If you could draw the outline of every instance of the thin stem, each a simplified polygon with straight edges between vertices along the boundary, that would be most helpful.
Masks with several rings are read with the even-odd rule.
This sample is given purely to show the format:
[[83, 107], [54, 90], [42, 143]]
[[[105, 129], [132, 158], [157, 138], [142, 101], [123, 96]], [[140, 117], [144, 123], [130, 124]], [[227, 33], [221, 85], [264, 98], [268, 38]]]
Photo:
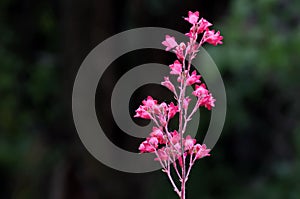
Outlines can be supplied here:
[[199, 102], [199, 97], [198, 99], [195, 106], [194, 107], [194, 108], [190, 114], [187, 119], [190, 120], [194, 113], [198, 110], [199, 106], [198, 104]]
[[193, 154], [191, 154], [190, 157], [190, 161], [189, 166], [186, 177], [186, 182], [188, 180], [188, 176], [189, 176], [191, 169], [194, 163], [194, 161], [192, 161], [193, 156], [192, 158]]
[[157, 119], [156, 121], [155, 114], [153, 117], [150, 113], [150, 118], [153, 120], [157, 127], [160, 127], [160, 124], [159, 126]]
[[166, 170], [166, 167], [163, 163], [156, 149], [155, 148], [155, 153], [160, 163], [164, 170]]
[[180, 195], [181, 194], [173, 180], [173, 179], [170, 173], [170, 162], [168, 159], [168, 164], [167, 175], [174, 189], [174, 190], [178, 195], [179, 197]]
[[173, 162], [173, 166], [175, 171], [176, 171], [176, 173], [178, 176], [181, 182], [182, 179], [180, 174], [178, 170], [176, 162]]

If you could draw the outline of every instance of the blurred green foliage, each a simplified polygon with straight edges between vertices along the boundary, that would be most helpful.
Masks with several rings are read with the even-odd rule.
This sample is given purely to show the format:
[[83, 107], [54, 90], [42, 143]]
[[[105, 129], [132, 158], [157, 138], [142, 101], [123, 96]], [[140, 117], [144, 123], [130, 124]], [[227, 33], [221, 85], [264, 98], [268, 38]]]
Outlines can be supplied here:
[[[27, 40], [25, 31], [19, 31], [21, 26], [25, 24], [25, 20], [21, 22], [16, 21], [15, 15], [21, 15], [18, 11], [18, 6], [16, 1], [4, 1], [0, 1], [0, 99], [0, 194], [0, 198], [40, 198], [41, 196], [37, 190], [44, 191], [48, 188], [42, 185], [45, 181], [45, 175], [50, 172], [55, 161], [57, 161], [59, 156], [56, 149], [45, 144], [47, 135], [50, 129], [48, 127], [56, 121], [58, 105], [52, 102], [57, 98], [57, 76], [53, 51], [56, 44], [53, 42], [55, 33], [54, 29], [53, 18], [49, 12], [49, 7], [42, 7], [38, 13], [31, 13], [37, 20], [32, 21], [32, 26], [38, 28], [29, 36], [33, 38], [41, 37], [46, 40], [37, 43], [42, 45], [40, 49], [33, 47], [37, 42], [33, 40], [28, 44], [21, 39]], [[33, 29], [27, 26], [28, 29]]]

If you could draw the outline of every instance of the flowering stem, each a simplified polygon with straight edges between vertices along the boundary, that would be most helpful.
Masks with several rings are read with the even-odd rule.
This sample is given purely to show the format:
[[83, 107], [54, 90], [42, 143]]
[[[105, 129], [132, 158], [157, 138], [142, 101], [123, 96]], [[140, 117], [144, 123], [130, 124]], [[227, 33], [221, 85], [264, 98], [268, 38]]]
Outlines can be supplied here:
[[[205, 106], [209, 111], [214, 105], [215, 100], [210, 92], [206, 88], [205, 84], [200, 81], [201, 76], [197, 75], [196, 71], [190, 72], [192, 63], [203, 43], [209, 43], [214, 45], [221, 44], [223, 38], [220, 33], [208, 29], [212, 24], [202, 18], [199, 21], [199, 12], [190, 12], [188, 17], [184, 19], [192, 25], [190, 32], [186, 34], [190, 39], [187, 43], [182, 42], [178, 44], [173, 36], [166, 35], [165, 41], [161, 42], [166, 47], [166, 51], [174, 50], [178, 59], [174, 63], [169, 66], [171, 70], [169, 74], [178, 75], [179, 87], [178, 93], [175, 87], [169, 79], [169, 77], [165, 77], [161, 84], [173, 92], [177, 104], [172, 102], [169, 105], [164, 102], [160, 104], [149, 95], [146, 100], [142, 100], [142, 105], [137, 109], [135, 117], [139, 117], [153, 120], [154, 124], [153, 130], [148, 138], [140, 144], [139, 149], [142, 153], [155, 153], [158, 158], [154, 159], [159, 161], [162, 167], [173, 187], [180, 199], [186, 199], [186, 183], [192, 168], [196, 160], [210, 155], [210, 149], [207, 149], [205, 144], [196, 144], [196, 140], [189, 135], [184, 138], [184, 134], [188, 123], [200, 106]], [[195, 89], [192, 93], [198, 100], [189, 114], [189, 105], [191, 98], [186, 95], [186, 88], [191, 85], [195, 85]], [[169, 121], [178, 113], [179, 114], [178, 129], [171, 132], [168, 128]], [[181, 184], [176, 185], [171, 174], [171, 164], [172, 164]], [[197, 43], [198, 35], [204, 33], [198, 45]], [[188, 161], [187, 158], [188, 154], [190, 156]], [[185, 163], [189, 161], [189, 166]]]

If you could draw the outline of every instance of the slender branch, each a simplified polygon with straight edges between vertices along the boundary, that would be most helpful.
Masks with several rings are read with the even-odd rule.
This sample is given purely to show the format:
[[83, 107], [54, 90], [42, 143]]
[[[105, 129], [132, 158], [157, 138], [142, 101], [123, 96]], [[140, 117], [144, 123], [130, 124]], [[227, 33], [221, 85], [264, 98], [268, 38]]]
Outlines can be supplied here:
[[194, 161], [192, 161], [193, 156], [192, 158], [193, 154], [191, 154], [190, 157], [190, 161], [188, 170], [186, 176], [186, 182], [188, 179], [188, 177], [190, 173], [191, 169], [194, 164]]
[[168, 159], [168, 164], [167, 175], [174, 189], [174, 190], [178, 195], [179, 197], [181, 194], [181, 193], [178, 189], [172, 178], [171, 174], [170, 173], [170, 163]]
[[160, 127], [160, 125], [159, 125], [157, 120], [156, 119], [154, 115], [153, 117], [150, 113], [150, 117], [152, 121], [153, 120], [157, 127]]
[[155, 153], [160, 163], [164, 170], [166, 169], [166, 166], [163, 164], [161, 159], [156, 149], [155, 148]]
[[181, 182], [182, 180], [181, 176], [178, 170], [176, 162], [173, 162], [173, 165], [174, 169], [176, 172], [180, 180]]

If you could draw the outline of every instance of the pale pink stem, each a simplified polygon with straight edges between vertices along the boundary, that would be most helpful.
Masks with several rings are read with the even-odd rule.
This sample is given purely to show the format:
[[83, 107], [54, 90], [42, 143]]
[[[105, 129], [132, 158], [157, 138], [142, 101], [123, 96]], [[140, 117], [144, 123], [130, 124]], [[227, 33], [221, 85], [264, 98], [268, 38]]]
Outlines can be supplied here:
[[175, 192], [177, 193], [180, 198], [181, 194], [181, 193], [176, 186], [173, 180], [171, 174], [170, 176], [170, 172], [167, 172], [167, 175], [173, 187]]
[[153, 120], [157, 127], [160, 127], [160, 125], [159, 125], [157, 120], [156, 120], [155, 116], [153, 117], [150, 113], [150, 117], [152, 121]]
[[155, 153], [160, 163], [164, 170], [166, 170], [166, 168], [164, 164], [162, 162], [160, 157], [157, 152], [157, 150], [155, 150]]
[[[181, 143], [182, 155], [182, 159], [183, 163], [182, 168], [181, 194], [181, 199], [185, 199], [185, 184], [186, 182], [192, 166], [192, 164], [190, 163], [188, 170], [188, 173], [186, 173], [186, 169], [184, 152], [183, 139], [183, 135], [186, 129], [187, 124], [190, 119], [190, 115], [187, 119], [187, 110], [185, 110], [184, 117], [184, 124], [182, 124], [182, 117], [183, 113], [182, 110], [182, 106], [183, 100], [185, 97], [186, 84], [185, 77], [182, 76], [181, 79], [181, 86], [180, 88], [181, 90], [179, 102], [180, 102], [180, 107], [179, 126], [179, 131], [181, 134]], [[188, 64], [188, 68], [187, 72], [189, 73], [193, 55], [194, 57], [194, 53], [192, 51], [192, 56], [190, 53], [189, 56]], [[193, 48], [195, 41], [192, 41], [191, 47]], [[185, 59], [184, 58], [183, 63], [185, 63]], [[194, 112], [197, 110], [193, 110], [192, 113]], [[195, 108], [197, 105], [196, 103]], [[191, 158], [190, 161], [191, 162]]]
[[194, 164], [194, 161], [192, 161], [193, 156], [192, 158], [193, 154], [191, 154], [190, 157], [190, 161], [189, 166], [186, 177], [186, 182], [188, 179], [188, 177], [190, 173], [191, 169]]
[[174, 169], [176, 172], [180, 180], [181, 182], [182, 180], [181, 176], [178, 170], [176, 162], [174, 162], [173, 165]]
[[199, 106], [198, 104], [199, 102], [200, 97], [199, 99], [198, 97], [198, 99], [195, 106], [193, 110], [188, 117], [188, 120], [190, 120], [194, 113], [198, 110]]
[[173, 180], [171, 175], [170, 172], [170, 162], [168, 159], [168, 164], [167, 175], [174, 189], [174, 190], [178, 195], [179, 197], [180, 195], [181, 194]]

